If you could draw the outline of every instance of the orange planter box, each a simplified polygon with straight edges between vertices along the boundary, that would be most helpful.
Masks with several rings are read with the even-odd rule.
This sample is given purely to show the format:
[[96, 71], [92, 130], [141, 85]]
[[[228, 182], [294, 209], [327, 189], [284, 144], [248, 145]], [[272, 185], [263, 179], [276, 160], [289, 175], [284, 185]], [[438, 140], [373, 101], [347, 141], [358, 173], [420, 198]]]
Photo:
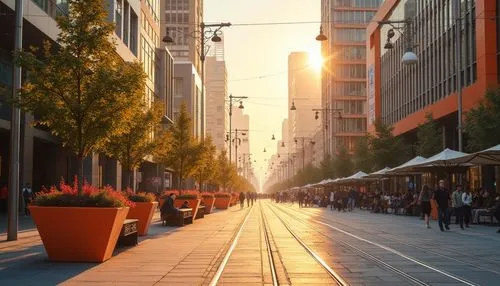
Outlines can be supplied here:
[[121, 208], [73, 207], [50, 207], [30, 206], [29, 208], [47, 253], [49, 260], [54, 261], [79, 262], [102, 262], [108, 260], [112, 255], [114, 250], [124, 222], [129, 211], [129, 207]]
[[213, 206], [214, 208], [215, 198], [213, 197], [209, 197], [205, 198], [202, 198], [205, 206], [205, 214], [210, 214], [212, 210]]
[[217, 197], [215, 198], [215, 202], [214, 204], [217, 209], [228, 209], [230, 205], [231, 201], [231, 198], [229, 197]]
[[176, 199], [174, 202], [174, 207], [179, 208], [182, 206], [185, 201], [187, 201], [189, 206], [192, 210], [193, 220], [197, 217], [196, 216], [201, 200], [202, 199]]
[[138, 219], [138, 232], [139, 236], [143, 236], [147, 235], [152, 218], [156, 208], [159, 202], [135, 202], [135, 207], [130, 208], [129, 213], [128, 211], [127, 219]]

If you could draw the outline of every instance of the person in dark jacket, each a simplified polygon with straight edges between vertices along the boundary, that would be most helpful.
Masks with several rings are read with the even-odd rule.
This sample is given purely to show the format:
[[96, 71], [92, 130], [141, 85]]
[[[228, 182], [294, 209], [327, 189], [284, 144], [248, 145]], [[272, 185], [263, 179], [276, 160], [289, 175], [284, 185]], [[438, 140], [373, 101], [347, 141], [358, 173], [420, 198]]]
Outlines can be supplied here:
[[[500, 222], [500, 196], [497, 196], [495, 200], [495, 203], [493, 209], [492, 208], [493, 214], [497, 220], [498, 221]], [[499, 230], [498, 228], [497, 233], [500, 233], [500, 229]]]
[[448, 210], [447, 212], [449, 206], [448, 202], [450, 198], [450, 192], [445, 187], [445, 182], [444, 180], [440, 180], [438, 189], [435, 191], [434, 195], [434, 199], [435, 199], [438, 206], [438, 223], [441, 231], [444, 231], [443, 224], [444, 222], [444, 226], [447, 230], [451, 229], [449, 227], [449, 215]]
[[240, 204], [240, 208], [241, 210], [244, 206], [244, 202], [246, 197], [245, 198], [245, 193], [243, 192], [242, 191], [239, 195]]
[[177, 214], [177, 208], [174, 207], [174, 203], [176, 196], [173, 192], [165, 201], [160, 210], [161, 214]]

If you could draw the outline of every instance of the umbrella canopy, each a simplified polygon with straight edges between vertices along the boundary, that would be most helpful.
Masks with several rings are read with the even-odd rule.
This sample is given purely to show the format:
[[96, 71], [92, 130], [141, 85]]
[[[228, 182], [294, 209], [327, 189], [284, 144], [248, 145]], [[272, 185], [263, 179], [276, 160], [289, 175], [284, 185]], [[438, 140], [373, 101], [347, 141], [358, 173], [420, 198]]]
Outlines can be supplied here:
[[336, 182], [341, 183], [352, 183], [361, 182], [367, 175], [367, 174], [361, 171], [358, 172], [348, 177], [340, 179]]
[[469, 154], [453, 150], [447, 148], [439, 153], [423, 161], [418, 164], [414, 165], [414, 167], [454, 167], [465, 164], [460, 162], [463, 158]]
[[371, 173], [366, 176], [366, 178], [381, 178], [386, 177], [388, 176], [387, 172], [392, 169], [388, 167], [385, 167], [385, 168], [375, 172]]
[[471, 154], [451, 160], [450, 163], [462, 164], [467, 163], [475, 165], [500, 165], [500, 144], [495, 146], [488, 149]]
[[421, 156], [418, 156], [402, 164], [387, 171], [386, 174], [391, 175], [393, 175], [408, 174], [411, 169], [416, 165], [417, 165], [426, 160], [427, 159]]

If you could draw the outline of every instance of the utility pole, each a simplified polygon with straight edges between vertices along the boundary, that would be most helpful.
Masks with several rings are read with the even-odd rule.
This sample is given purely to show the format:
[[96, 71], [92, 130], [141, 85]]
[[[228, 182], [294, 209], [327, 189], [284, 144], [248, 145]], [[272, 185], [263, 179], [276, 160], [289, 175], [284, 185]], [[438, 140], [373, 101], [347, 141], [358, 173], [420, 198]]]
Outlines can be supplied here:
[[[17, 240], [18, 236], [19, 196], [20, 184], [19, 180], [20, 164], [20, 135], [21, 113], [20, 109], [14, 106], [12, 108], [11, 130], [10, 153], [10, 181], [8, 185], [9, 190], [8, 201], [8, 219], [7, 240], [12, 241]], [[15, 20], [16, 24], [15, 31], [15, 51], [21, 51], [23, 45], [22, 41], [23, 29], [23, 0], [16, 0], [15, 5], [16, 13]], [[19, 96], [18, 91], [21, 87], [22, 72], [21, 68], [18, 64], [14, 64], [14, 74], [13, 97], [16, 100]]]

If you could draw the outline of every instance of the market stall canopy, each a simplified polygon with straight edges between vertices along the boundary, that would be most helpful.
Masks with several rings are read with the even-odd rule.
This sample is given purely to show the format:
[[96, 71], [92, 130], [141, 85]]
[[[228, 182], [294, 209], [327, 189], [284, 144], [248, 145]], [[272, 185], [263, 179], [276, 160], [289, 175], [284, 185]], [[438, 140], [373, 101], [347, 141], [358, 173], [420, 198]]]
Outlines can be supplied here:
[[364, 179], [367, 175], [367, 174], [361, 171], [358, 172], [348, 177], [338, 180], [337, 182], [342, 184], [347, 183], [359, 183], [363, 181], [363, 177]]
[[402, 164], [387, 171], [386, 174], [391, 175], [397, 175], [408, 174], [411, 169], [416, 165], [426, 160], [427, 159], [421, 156], [418, 156]]
[[455, 159], [450, 160], [451, 163], [461, 164], [468, 163], [474, 165], [500, 165], [500, 144], [495, 146], [488, 149], [471, 154], [466, 155]]
[[392, 169], [388, 167], [385, 167], [385, 168], [375, 172], [371, 173], [366, 176], [366, 178], [381, 178], [386, 177], [388, 176], [387, 172]]

